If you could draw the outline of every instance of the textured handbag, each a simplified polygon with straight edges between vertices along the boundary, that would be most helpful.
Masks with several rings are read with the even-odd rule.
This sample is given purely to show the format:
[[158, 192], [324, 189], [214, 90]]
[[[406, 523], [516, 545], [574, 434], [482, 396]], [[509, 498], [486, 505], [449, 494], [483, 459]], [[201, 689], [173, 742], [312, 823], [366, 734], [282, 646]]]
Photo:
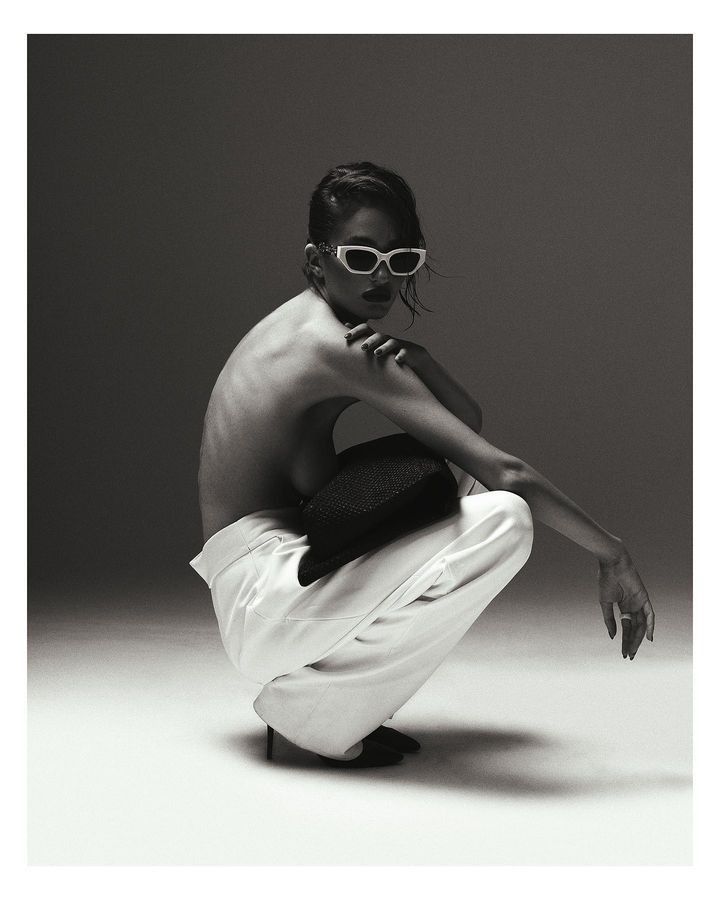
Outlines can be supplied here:
[[367, 552], [409, 532], [441, 519], [458, 508], [457, 483], [444, 458], [408, 434], [401, 433], [386, 436], [351, 447], [338, 454], [339, 472], [300, 508], [309, 548], [299, 563], [298, 582], [306, 586]]

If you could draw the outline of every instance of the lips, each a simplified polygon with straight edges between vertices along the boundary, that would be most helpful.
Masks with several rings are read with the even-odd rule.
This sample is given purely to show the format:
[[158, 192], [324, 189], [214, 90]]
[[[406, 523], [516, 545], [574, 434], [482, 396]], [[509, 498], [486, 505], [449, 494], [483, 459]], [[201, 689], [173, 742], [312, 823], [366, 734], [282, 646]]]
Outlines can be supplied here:
[[367, 300], [374, 301], [388, 301], [391, 296], [391, 291], [387, 288], [376, 287], [363, 292], [362, 296]]

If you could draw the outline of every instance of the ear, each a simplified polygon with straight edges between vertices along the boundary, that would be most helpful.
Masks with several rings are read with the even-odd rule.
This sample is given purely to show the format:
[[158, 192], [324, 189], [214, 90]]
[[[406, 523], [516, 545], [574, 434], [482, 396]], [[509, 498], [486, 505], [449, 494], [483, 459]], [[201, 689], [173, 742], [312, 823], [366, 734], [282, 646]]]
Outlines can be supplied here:
[[324, 277], [324, 273], [320, 264], [320, 254], [315, 244], [309, 242], [305, 247], [305, 253], [308, 265], [314, 275], [320, 279]]

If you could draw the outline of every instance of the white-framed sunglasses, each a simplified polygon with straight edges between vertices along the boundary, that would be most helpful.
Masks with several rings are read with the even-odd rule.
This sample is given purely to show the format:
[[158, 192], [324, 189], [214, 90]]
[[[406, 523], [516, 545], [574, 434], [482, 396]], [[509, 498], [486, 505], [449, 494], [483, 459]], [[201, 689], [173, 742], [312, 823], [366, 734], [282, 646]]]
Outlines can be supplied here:
[[349, 272], [360, 274], [372, 274], [384, 260], [391, 273], [397, 276], [409, 276], [418, 271], [425, 261], [426, 250], [422, 248], [399, 248], [386, 253], [382, 253], [372, 247], [349, 245], [334, 246], [323, 243], [318, 243], [318, 250], [322, 253], [335, 255]]

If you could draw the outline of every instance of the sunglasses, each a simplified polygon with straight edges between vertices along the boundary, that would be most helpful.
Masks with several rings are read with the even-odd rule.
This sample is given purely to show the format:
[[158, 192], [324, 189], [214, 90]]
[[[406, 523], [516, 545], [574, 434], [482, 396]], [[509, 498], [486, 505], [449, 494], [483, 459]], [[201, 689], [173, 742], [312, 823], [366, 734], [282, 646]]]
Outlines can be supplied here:
[[402, 276], [409, 276], [418, 271], [425, 261], [426, 250], [421, 248], [399, 248], [384, 254], [369, 246], [332, 246], [320, 242], [317, 249], [322, 253], [336, 255], [339, 260], [349, 272], [360, 274], [372, 274], [384, 260], [393, 275]]

